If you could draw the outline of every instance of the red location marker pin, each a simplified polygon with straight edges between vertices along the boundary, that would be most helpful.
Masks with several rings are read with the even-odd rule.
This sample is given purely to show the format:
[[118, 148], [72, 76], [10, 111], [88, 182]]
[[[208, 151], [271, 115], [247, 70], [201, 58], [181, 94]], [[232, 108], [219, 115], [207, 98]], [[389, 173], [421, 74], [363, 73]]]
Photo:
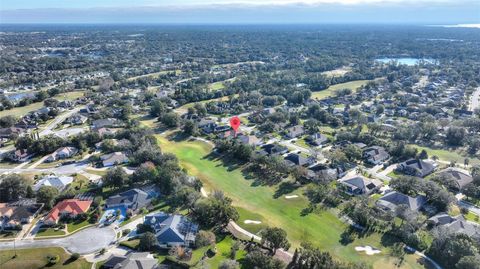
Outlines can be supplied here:
[[240, 119], [236, 116], [235, 116], [230, 119], [230, 125], [235, 132], [235, 136], [239, 127], [240, 127], [241, 123]]

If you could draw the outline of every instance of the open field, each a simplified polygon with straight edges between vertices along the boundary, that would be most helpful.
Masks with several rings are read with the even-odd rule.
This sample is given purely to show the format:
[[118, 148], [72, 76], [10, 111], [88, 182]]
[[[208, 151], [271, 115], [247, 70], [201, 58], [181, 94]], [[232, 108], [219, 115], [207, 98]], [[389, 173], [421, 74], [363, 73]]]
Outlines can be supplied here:
[[[17, 257], [13, 259], [14, 254], [14, 250], [0, 251], [0, 268], [5, 269], [34, 269], [49, 268], [54, 269], [58, 268], [67, 269], [90, 269], [92, 264], [81, 258], [75, 261], [69, 260], [70, 256], [61, 248], [36, 248], [34, 249], [17, 249]], [[49, 265], [46, 260], [47, 255], [53, 256], [58, 255], [60, 259], [55, 265]]]
[[130, 81], [137, 80], [137, 79], [149, 77], [150, 78], [157, 77], [157, 76], [173, 72], [176, 72], [176, 74], [180, 74], [181, 72], [181, 70], [177, 70], [179, 69], [175, 70], [166, 70], [158, 72], [152, 73], [147, 74], [138, 76], [131, 77], [125, 80]]
[[417, 148], [419, 152], [425, 149], [427, 153], [430, 158], [433, 156], [437, 156], [441, 161], [450, 162], [454, 162], [461, 166], [464, 164], [465, 157], [469, 159], [469, 164], [472, 165], [476, 164], [480, 164], [480, 159], [476, 158], [467, 157], [462, 155], [456, 151], [452, 150], [436, 149], [420, 146], [414, 144], [410, 144], [410, 146]]
[[335, 92], [341, 89], [346, 89], [346, 88], [350, 89], [354, 92], [360, 87], [364, 85], [371, 80], [357, 80], [355, 81], [351, 81], [349, 82], [332, 85], [326, 89], [320, 91], [312, 92], [312, 98], [315, 99], [324, 99], [328, 97], [334, 96]]
[[[196, 104], [194, 103], [199, 103], [203, 104], [214, 101], [228, 101], [230, 96], [224, 96], [222, 97], [212, 99], [195, 102], [188, 103], [183, 105], [179, 107], [174, 110], [175, 112], [180, 114], [187, 113], [189, 107], [192, 107]], [[238, 95], [233, 95], [236, 96]]]
[[347, 66], [343, 66], [345, 67], [338, 68], [336, 69], [323, 72], [321, 73], [324, 75], [328, 77], [339, 77], [344, 76], [344, 75], [352, 70], [352, 68]]
[[209, 84], [208, 87], [210, 90], [217, 91], [225, 88], [225, 82], [231, 82], [235, 80], [236, 79], [235, 77], [223, 81], [219, 81], [212, 83]]
[[[186, 141], [174, 142], [161, 135], [156, 135], [163, 151], [176, 154], [182, 166], [191, 174], [199, 178], [207, 190], [218, 189], [222, 190], [232, 199], [235, 206], [245, 210], [240, 210], [241, 219], [246, 219], [253, 216], [250, 212], [246, 218], [244, 211], [254, 212], [255, 216], [264, 220], [266, 225], [284, 228], [288, 234], [288, 238], [292, 243], [292, 249], [299, 246], [302, 241], [310, 241], [322, 249], [329, 251], [335, 256], [351, 262], [357, 262], [361, 261], [371, 265], [375, 268], [394, 268], [394, 263], [396, 259], [389, 256], [386, 246], [391, 243], [391, 238], [375, 233], [371, 235], [355, 239], [352, 243], [345, 245], [340, 244], [341, 234], [349, 227], [340, 221], [334, 213], [328, 210], [315, 214], [301, 215], [301, 211], [309, 204], [299, 191], [293, 193], [300, 196], [294, 199], [287, 199], [282, 195], [274, 199], [276, 188], [264, 186], [253, 186], [253, 181], [246, 179], [238, 167], [233, 166], [225, 166], [221, 160], [210, 158], [209, 154], [212, 148], [209, 144], [201, 141]], [[374, 256], [366, 256], [355, 251], [354, 246], [369, 245], [380, 249], [384, 253]], [[406, 255], [404, 264], [401, 268], [423, 268], [417, 261], [417, 257], [410, 255]]]
[[[0, 117], [6, 116], [9, 115], [13, 115], [17, 117], [21, 117], [29, 113], [30, 112], [40, 109], [44, 106], [42, 102], [37, 102], [21, 107], [16, 107], [9, 110], [0, 111]], [[66, 100], [74, 100], [84, 95], [84, 91], [71, 91], [73, 92], [62, 93], [55, 96], [53, 98], [57, 99], [61, 101]]]

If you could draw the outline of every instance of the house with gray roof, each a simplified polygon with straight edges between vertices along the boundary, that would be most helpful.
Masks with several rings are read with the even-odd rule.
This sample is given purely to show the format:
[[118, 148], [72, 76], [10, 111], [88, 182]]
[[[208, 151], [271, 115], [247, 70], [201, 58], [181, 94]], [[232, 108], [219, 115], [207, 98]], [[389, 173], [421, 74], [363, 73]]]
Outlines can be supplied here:
[[473, 178], [467, 170], [462, 169], [455, 167], [449, 167], [439, 172], [438, 175], [439, 175], [445, 179], [443, 180], [449, 181], [453, 184], [447, 184], [450, 185], [454, 185], [454, 188], [460, 191], [468, 184], [472, 182]]
[[320, 133], [316, 133], [312, 135], [309, 135], [306, 139], [306, 141], [315, 146], [319, 146], [328, 143], [329, 141], [328, 137]]
[[113, 255], [108, 258], [102, 266], [102, 268], [111, 269], [161, 269], [160, 265], [158, 264], [158, 260], [153, 257], [153, 255], [147, 252], [131, 252], [125, 256], [121, 256]]
[[365, 161], [366, 162], [375, 165], [379, 164], [387, 160], [390, 156], [387, 151], [383, 147], [377, 146], [372, 146], [365, 149], [364, 149], [363, 153], [363, 157]]
[[296, 126], [291, 127], [286, 130], [286, 136], [289, 138], [295, 138], [304, 134], [305, 132], [304, 127], [300, 125], [296, 125]]
[[197, 234], [199, 229], [198, 225], [192, 222], [186, 217], [182, 215], [176, 214], [171, 215], [161, 212], [154, 215], [148, 215], [144, 217], [144, 224], [152, 227], [155, 232], [159, 247], [165, 248], [169, 248], [173, 246], [182, 246], [186, 247], [190, 246], [194, 243], [196, 234]]
[[100, 157], [102, 161], [103, 166], [106, 167], [122, 164], [127, 163], [129, 160], [125, 153], [121, 152], [114, 152], [109, 154], [103, 155]]
[[446, 228], [449, 232], [456, 233], [463, 233], [470, 236], [480, 236], [480, 226], [472, 222], [466, 220], [463, 215], [459, 215], [455, 217], [453, 217], [444, 212], [441, 212], [428, 219], [427, 222], [430, 226], [437, 227], [441, 226]]
[[387, 211], [391, 211], [395, 212], [397, 207], [403, 205], [412, 211], [418, 211], [424, 206], [427, 201], [426, 197], [422, 195], [419, 195], [415, 197], [412, 197], [396, 191], [391, 191], [386, 194], [379, 199], [376, 203], [377, 207]]
[[384, 184], [380, 181], [375, 179], [366, 178], [362, 176], [357, 176], [352, 178], [340, 180], [338, 185], [340, 189], [341, 189], [346, 193], [350, 195], [368, 195], [378, 190]]
[[295, 153], [289, 153], [284, 159], [287, 165], [290, 166], [306, 166], [304, 167], [311, 165], [315, 162], [315, 159], [310, 157], [303, 157], [302, 155]]
[[142, 208], [146, 207], [151, 204], [152, 200], [157, 196], [151, 192], [149, 193], [137, 188], [135, 188], [130, 190], [111, 196], [107, 199], [105, 204], [106, 208], [112, 208], [122, 206], [131, 210], [136, 211]]
[[414, 159], [410, 159], [406, 161], [401, 163], [396, 167], [396, 171], [407, 175], [421, 177], [425, 177], [430, 174], [433, 173], [438, 166], [438, 164], [432, 160]]

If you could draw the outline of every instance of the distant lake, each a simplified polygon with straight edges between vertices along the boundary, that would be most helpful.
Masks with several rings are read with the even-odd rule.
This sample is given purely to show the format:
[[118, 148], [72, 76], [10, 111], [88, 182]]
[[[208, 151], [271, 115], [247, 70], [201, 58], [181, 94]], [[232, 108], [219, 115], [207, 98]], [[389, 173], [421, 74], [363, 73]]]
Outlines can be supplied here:
[[420, 61], [425, 61], [423, 62], [435, 64], [437, 62], [433, 59], [426, 58], [422, 59], [416, 58], [405, 57], [403, 58], [379, 58], [375, 60], [382, 63], [390, 63], [397, 62], [397, 64], [404, 65], [412, 66], [420, 63]]

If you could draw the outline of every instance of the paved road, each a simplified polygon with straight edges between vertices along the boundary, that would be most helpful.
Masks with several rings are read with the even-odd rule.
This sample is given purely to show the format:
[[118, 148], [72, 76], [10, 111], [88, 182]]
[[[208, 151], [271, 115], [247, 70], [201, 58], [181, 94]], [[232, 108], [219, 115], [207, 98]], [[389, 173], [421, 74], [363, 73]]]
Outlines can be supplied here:
[[[110, 227], [99, 228], [95, 227], [90, 227], [66, 237], [58, 238], [35, 240], [30, 239], [20, 240], [16, 240], [16, 247], [21, 248], [55, 247], [62, 247], [66, 249], [71, 253], [88, 254], [94, 253], [108, 246], [115, 241], [116, 237], [115, 231]], [[13, 249], [13, 241], [9, 242], [0, 242], [0, 249]]]
[[480, 87], [478, 87], [474, 92], [472, 95], [471, 99], [470, 110], [473, 111], [478, 108], [480, 108]]
[[87, 161], [83, 161], [85, 162], [79, 162], [72, 164], [51, 168], [0, 168], [0, 174], [5, 173], [24, 173], [33, 172], [44, 173], [67, 174], [79, 173], [81, 172], [90, 165]]
[[52, 133], [53, 128], [54, 129], [61, 123], [66, 119], [72, 115], [76, 113], [82, 108], [79, 107], [77, 107], [64, 113], [58, 116], [50, 123], [46, 126], [41, 129], [44, 129], [40, 132], [39, 133], [40, 136], [44, 136]]
[[480, 216], [480, 208], [468, 202], [461, 200], [460, 199], [457, 203], [459, 207], [466, 208], [473, 213]]

